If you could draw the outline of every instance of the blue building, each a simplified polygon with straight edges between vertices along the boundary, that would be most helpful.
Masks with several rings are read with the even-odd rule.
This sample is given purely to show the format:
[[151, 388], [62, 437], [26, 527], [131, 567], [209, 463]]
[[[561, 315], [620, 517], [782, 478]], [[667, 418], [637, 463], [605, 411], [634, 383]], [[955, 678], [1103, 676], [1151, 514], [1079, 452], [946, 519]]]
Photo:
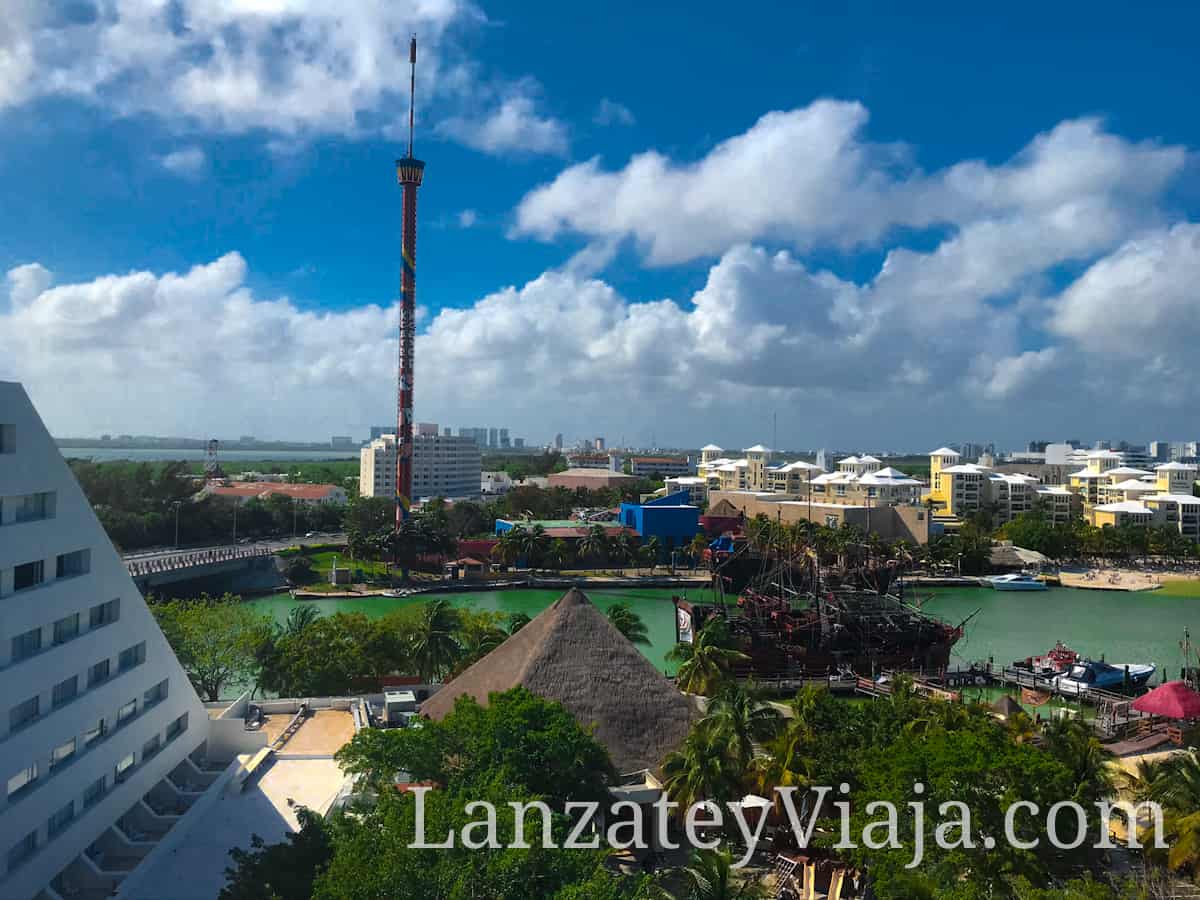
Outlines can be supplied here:
[[699, 523], [699, 508], [689, 503], [688, 491], [679, 491], [643, 504], [621, 503], [618, 517], [620, 524], [636, 531], [645, 543], [653, 536], [658, 539], [664, 559], [669, 559], [671, 551], [688, 545], [701, 529]]

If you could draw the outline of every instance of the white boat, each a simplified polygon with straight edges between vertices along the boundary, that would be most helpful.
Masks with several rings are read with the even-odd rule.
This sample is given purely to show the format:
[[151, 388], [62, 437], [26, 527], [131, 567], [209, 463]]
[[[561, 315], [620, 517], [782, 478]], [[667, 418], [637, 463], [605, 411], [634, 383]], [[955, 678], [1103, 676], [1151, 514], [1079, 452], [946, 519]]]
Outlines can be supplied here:
[[996, 576], [991, 576], [984, 579], [995, 589], [1005, 591], [1042, 591], [1047, 590], [1047, 585], [1033, 576], [1015, 573]]
[[1055, 685], [1061, 694], [1078, 695], [1091, 688], [1118, 691], [1125, 687], [1137, 688], [1146, 684], [1156, 671], [1155, 664], [1145, 664], [1108, 663], [1096, 661], [1086, 660], [1073, 665], [1068, 673], [1061, 675], [1054, 679]]

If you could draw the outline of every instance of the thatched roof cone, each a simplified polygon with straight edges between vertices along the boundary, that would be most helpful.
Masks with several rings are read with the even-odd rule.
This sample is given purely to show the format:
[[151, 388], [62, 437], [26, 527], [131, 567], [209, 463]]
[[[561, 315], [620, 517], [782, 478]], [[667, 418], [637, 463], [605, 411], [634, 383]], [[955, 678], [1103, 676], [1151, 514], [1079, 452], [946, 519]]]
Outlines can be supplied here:
[[421, 713], [437, 721], [451, 712], [458, 696], [469, 695], [486, 705], [490, 694], [521, 686], [538, 695], [561, 703], [585, 728], [593, 728], [595, 737], [606, 746], [619, 773], [658, 768], [667, 754], [683, 743], [695, 714], [692, 703], [646, 659], [638, 649], [623, 636], [578, 588], [573, 588], [534, 619], [422, 704]]
[[1024, 711], [1017, 701], [1009, 694], [1004, 694], [989, 707], [993, 712], [1005, 718]]

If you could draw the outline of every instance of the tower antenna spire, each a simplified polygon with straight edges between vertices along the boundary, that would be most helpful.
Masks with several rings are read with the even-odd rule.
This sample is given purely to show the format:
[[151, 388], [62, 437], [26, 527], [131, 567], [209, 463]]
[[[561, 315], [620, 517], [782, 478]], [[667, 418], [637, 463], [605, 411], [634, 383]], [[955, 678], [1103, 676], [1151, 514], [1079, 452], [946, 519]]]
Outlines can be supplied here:
[[414, 112], [415, 96], [415, 67], [417, 56], [417, 45], [415, 33], [411, 38], [410, 45], [410, 95], [409, 126], [408, 157], [412, 159], [413, 155]]

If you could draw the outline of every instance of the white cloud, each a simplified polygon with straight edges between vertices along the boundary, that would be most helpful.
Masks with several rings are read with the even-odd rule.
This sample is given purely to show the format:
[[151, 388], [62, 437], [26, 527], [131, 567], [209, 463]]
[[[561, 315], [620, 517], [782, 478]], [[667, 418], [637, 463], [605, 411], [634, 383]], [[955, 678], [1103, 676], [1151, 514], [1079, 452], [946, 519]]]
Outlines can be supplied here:
[[205, 168], [207, 161], [204, 151], [200, 147], [191, 146], [170, 152], [160, 157], [159, 162], [165, 169], [181, 177], [194, 177], [200, 174]]
[[285, 154], [305, 145], [308, 138], [327, 134], [396, 136], [407, 132], [409, 35], [418, 34], [417, 119], [428, 109], [474, 109], [480, 96], [495, 98], [495, 108], [477, 109], [458, 131], [471, 144], [492, 153], [518, 146], [514, 128], [525, 127], [529, 152], [564, 153], [567, 140], [561, 123], [537, 114], [527, 96], [502, 97], [504, 89], [462, 53], [459, 42], [445, 39], [449, 30], [478, 26], [486, 17], [470, 0], [356, 0], [344, 3], [301, 0], [101, 0], [96, 4], [67, 5], [11, 0], [0, 20], [0, 112], [42, 97], [69, 97], [123, 115], [154, 114], [180, 130], [196, 128], [222, 133], [267, 132], [271, 153]]
[[1074, 341], [1082, 350], [1121, 358], [1148, 359], [1161, 355], [1194, 357], [1200, 336], [1200, 224], [1184, 223], [1146, 233], [1123, 244], [1117, 251], [1093, 265], [1055, 301], [1051, 325], [1053, 331]]
[[635, 124], [635, 116], [627, 106], [607, 98], [602, 98], [593, 116], [593, 123], [604, 126], [616, 124], [627, 126]]
[[654, 151], [637, 154], [619, 171], [603, 171], [598, 158], [574, 165], [524, 197], [517, 210], [515, 233], [548, 240], [569, 232], [592, 238], [633, 237], [652, 264], [669, 264], [719, 254], [733, 244], [754, 240], [778, 241], [801, 250], [823, 245], [849, 248], [880, 243], [898, 228], [965, 227], [976, 222], [1037, 217], [1049, 223], [1091, 215], [1135, 217], [1182, 168], [1187, 154], [1182, 148], [1130, 142], [1105, 132], [1097, 120], [1069, 121], [1038, 137], [1012, 159], [997, 167], [970, 160], [929, 175], [909, 163], [913, 151], [902, 146], [871, 143], [863, 135], [868, 115], [859, 103], [822, 100], [802, 109], [768, 113], [746, 132], [720, 143], [699, 161], [679, 164]]
[[[932, 433], [1027, 437], [1031, 433], [1170, 421], [1197, 406], [1196, 381], [1173, 380], [1173, 390], [1155, 390], [1173, 370], [1122, 367], [1117, 378], [1104, 357], [1072, 343], [1023, 351], [1017, 333], [1033, 321], [1020, 312], [970, 304], [953, 317], [922, 316], [897, 298], [901, 286], [877, 279], [861, 285], [807, 267], [790, 253], [746, 245], [731, 248], [711, 267], [704, 285], [685, 301], [631, 302], [603, 281], [567, 268], [487, 295], [469, 307], [422, 314], [417, 346], [417, 407], [420, 418], [455, 425], [499, 420], [534, 439], [558, 430], [692, 441], [758, 438], [777, 410], [782, 437], [792, 444], [924, 445]], [[183, 273], [135, 272], [53, 287], [48, 271], [34, 263], [8, 272], [9, 311], [0, 310], [0, 376], [25, 381], [56, 432], [94, 433], [111, 430], [305, 437], [345, 431], [385, 416], [390, 409], [396, 352], [396, 310], [375, 306], [325, 313], [302, 311], [288, 299], [257, 296], [247, 285], [246, 261], [235, 252]], [[1173, 302], [1174, 284], [1165, 284], [1141, 297], [1143, 303]], [[1081, 291], [1100, 277], [1092, 270], [1072, 290]], [[1115, 266], [1128, 251], [1121, 249], [1107, 263]]]
[[442, 120], [436, 127], [437, 132], [473, 148], [492, 155], [523, 154], [566, 155], [569, 142], [565, 125], [558, 120], [538, 113], [534, 99], [524, 94], [515, 94], [502, 100], [499, 106], [480, 116], [455, 116]]
[[470, 228], [477, 224], [478, 220], [478, 214], [476, 210], [468, 208], [463, 210], [458, 213], [457, 218], [458, 225], [462, 228]]

